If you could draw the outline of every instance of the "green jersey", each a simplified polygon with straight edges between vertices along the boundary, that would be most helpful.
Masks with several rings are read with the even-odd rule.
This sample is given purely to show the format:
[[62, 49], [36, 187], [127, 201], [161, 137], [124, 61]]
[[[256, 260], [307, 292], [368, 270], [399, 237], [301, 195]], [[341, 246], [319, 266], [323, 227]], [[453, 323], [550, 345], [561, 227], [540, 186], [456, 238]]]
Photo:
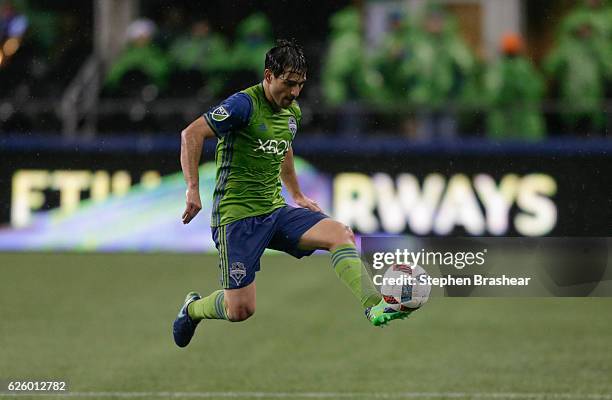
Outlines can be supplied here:
[[282, 187], [280, 177], [281, 165], [298, 129], [301, 119], [301, 111], [296, 101], [287, 109], [275, 110], [265, 96], [263, 86], [261, 83], [233, 95], [203, 115], [218, 139], [215, 159], [217, 167], [211, 221], [211, 227], [225, 225], [243, 218], [265, 214], [285, 205], [285, 201], [281, 194]]

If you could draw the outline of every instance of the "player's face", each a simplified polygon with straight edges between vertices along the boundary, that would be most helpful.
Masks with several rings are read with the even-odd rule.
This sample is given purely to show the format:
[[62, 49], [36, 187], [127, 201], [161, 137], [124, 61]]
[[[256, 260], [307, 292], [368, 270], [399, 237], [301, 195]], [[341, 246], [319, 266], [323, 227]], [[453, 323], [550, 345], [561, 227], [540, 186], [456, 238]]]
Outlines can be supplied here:
[[270, 95], [276, 105], [280, 108], [288, 108], [291, 104], [300, 94], [306, 81], [306, 74], [292, 71], [286, 71], [275, 78], [274, 74], [270, 71], [266, 69], [266, 80], [268, 80]]

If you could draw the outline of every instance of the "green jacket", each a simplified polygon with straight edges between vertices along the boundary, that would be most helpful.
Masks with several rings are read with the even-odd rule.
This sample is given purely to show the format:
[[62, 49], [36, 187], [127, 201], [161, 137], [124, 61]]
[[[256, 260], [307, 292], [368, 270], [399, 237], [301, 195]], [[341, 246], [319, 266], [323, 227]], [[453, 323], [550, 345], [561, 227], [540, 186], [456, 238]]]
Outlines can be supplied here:
[[545, 133], [545, 125], [540, 107], [544, 92], [544, 83], [543, 79], [530, 62], [524, 57], [509, 58], [505, 56], [489, 67], [485, 75], [485, 98], [490, 108], [487, 119], [488, 133], [490, 137], [497, 139], [515, 139], [538, 140], [543, 138]]
[[589, 25], [592, 29], [592, 33], [588, 40], [582, 42], [591, 49], [593, 55], [602, 66], [605, 78], [609, 80], [612, 79], [612, 6], [606, 6], [595, 9], [583, 5], [568, 15], [561, 24], [559, 32], [559, 41], [564, 42], [568, 40], [577, 39], [573, 36], [575, 31], [579, 30], [582, 25]]
[[380, 96], [380, 100], [389, 104], [405, 102], [410, 100], [409, 95], [409, 90], [414, 81], [414, 77], [407, 73], [410, 69], [405, 67], [405, 64], [409, 64], [414, 56], [412, 34], [406, 26], [387, 33], [383, 39], [373, 59], [372, 64], [373, 68], [380, 74], [384, 96]]
[[604, 122], [603, 117], [600, 112], [604, 96], [604, 84], [608, 66], [597, 55], [596, 48], [586, 40], [567, 35], [561, 39], [559, 44], [545, 60], [545, 70], [559, 82], [561, 99], [564, 104], [564, 114], [567, 122], [573, 123], [577, 118], [588, 117], [599, 126]]
[[145, 46], [128, 46], [112, 66], [107, 76], [105, 84], [112, 89], [116, 89], [124, 75], [131, 70], [140, 70], [152, 80], [158, 87], [163, 88], [166, 86], [168, 73], [170, 68], [167, 55], [154, 45], [150, 44]]
[[370, 72], [368, 67], [361, 30], [361, 19], [357, 10], [353, 7], [348, 7], [332, 15], [331, 20], [332, 32], [329, 47], [322, 67], [322, 89], [325, 101], [330, 105], [336, 106], [348, 101], [360, 99], [372, 99], [375, 78]]
[[179, 68], [185, 70], [196, 69], [205, 73], [227, 69], [227, 59], [229, 50], [225, 39], [219, 34], [213, 33], [205, 37], [194, 37], [190, 35], [181, 37], [172, 43], [169, 50], [169, 55], [172, 62]]
[[409, 88], [409, 98], [413, 103], [431, 108], [441, 108], [449, 102], [462, 102], [467, 85], [475, 68], [475, 60], [470, 50], [457, 33], [449, 29], [438, 35], [429, 34], [424, 32], [414, 39], [413, 55], [410, 62], [404, 63], [405, 74], [412, 77], [413, 84]]
[[274, 43], [271, 39], [271, 29], [269, 21], [263, 13], [257, 13], [248, 17], [240, 23], [237, 29], [238, 34], [229, 65], [236, 70], [251, 70], [259, 76], [263, 73], [265, 62], [265, 55], [269, 49], [273, 47]]

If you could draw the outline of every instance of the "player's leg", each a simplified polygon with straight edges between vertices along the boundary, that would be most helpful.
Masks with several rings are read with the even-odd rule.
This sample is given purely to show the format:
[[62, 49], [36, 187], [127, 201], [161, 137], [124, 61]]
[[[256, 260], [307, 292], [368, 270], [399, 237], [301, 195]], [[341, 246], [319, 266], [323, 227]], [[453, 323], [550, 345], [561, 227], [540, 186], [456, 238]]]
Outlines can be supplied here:
[[203, 319], [224, 319], [233, 322], [244, 321], [254, 314], [256, 302], [256, 286], [254, 281], [244, 287], [231, 289], [217, 290], [204, 298], [196, 300], [188, 305], [188, 314], [194, 320], [199, 321]]
[[233, 322], [244, 321], [254, 314], [255, 309], [256, 286], [254, 281], [244, 287], [232, 289], [216, 290], [208, 296], [194, 301], [188, 305], [188, 314], [193, 320], [198, 321], [205, 319], [224, 319]]
[[331, 252], [332, 265], [339, 279], [348, 287], [364, 308], [373, 306], [381, 302], [381, 296], [375, 287], [361, 259], [355, 244], [354, 236], [352, 230], [343, 224], [330, 218], [326, 218], [320, 221], [305, 232], [299, 240], [298, 247], [305, 249], [323, 249]]
[[256, 285], [254, 281], [245, 287], [237, 289], [224, 289], [225, 297], [226, 315], [228, 320], [234, 322], [244, 321], [253, 315], [255, 311], [256, 299]]
[[303, 248], [312, 248], [325, 249], [331, 252], [332, 264], [337, 275], [349, 288], [365, 309], [366, 316], [374, 326], [384, 326], [391, 320], [406, 318], [411, 312], [397, 311], [388, 306], [374, 285], [363, 264], [355, 245], [353, 233], [349, 228], [334, 220], [327, 218], [317, 223], [302, 235], [298, 245]]
[[194, 320], [209, 319], [225, 319], [233, 322], [245, 320], [255, 312], [255, 301], [256, 287], [254, 283], [256, 273], [259, 269], [260, 264], [259, 260], [269, 239], [271, 224], [263, 218], [254, 217], [234, 222], [226, 226], [219, 227], [213, 230], [213, 238], [219, 253], [219, 266], [221, 273], [220, 282], [223, 290], [217, 290], [207, 297], [196, 301], [189, 306], [189, 314]]
[[174, 338], [177, 345], [183, 347], [189, 343], [198, 324], [205, 319], [215, 319], [228, 320], [234, 322], [245, 320], [253, 314], [255, 309], [255, 274], [260, 268], [259, 260], [271, 236], [270, 227], [259, 221], [254, 217], [218, 227], [213, 229], [213, 236], [219, 255], [220, 281], [222, 288], [203, 298], [196, 292], [189, 293], [173, 325]]
[[193, 320], [198, 321], [205, 319], [228, 319], [227, 316], [225, 294], [225, 290], [216, 290], [204, 298], [197, 299], [188, 305], [188, 314]]

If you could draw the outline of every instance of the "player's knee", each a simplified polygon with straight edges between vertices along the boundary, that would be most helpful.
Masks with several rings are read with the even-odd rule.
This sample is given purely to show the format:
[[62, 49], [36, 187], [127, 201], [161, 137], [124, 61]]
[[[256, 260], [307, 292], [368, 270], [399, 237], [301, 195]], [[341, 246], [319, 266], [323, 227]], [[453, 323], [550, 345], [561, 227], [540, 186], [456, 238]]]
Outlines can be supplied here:
[[345, 240], [353, 244], [355, 244], [355, 238], [354, 233], [350, 227], [346, 226], [345, 227], [346, 238]]
[[239, 304], [228, 308], [228, 319], [233, 322], [238, 322], [243, 321], [247, 319], [252, 316], [255, 312], [255, 305], [247, 303]]
[[234, 319], [232, 319], [233, 322], [237, 322], [244, 321], [251, 317], [254, 313], [255, 309], [251, 307], [242, 307], [244, 308], [239, 308], [237, 311]]
[[334, 233], [333, 238], [330, 244], [330, 249], [341, 245], [350, 244], [355, 244], [355, 239], [353, 231], [347, 226], [343, 224], [338, 222]]

